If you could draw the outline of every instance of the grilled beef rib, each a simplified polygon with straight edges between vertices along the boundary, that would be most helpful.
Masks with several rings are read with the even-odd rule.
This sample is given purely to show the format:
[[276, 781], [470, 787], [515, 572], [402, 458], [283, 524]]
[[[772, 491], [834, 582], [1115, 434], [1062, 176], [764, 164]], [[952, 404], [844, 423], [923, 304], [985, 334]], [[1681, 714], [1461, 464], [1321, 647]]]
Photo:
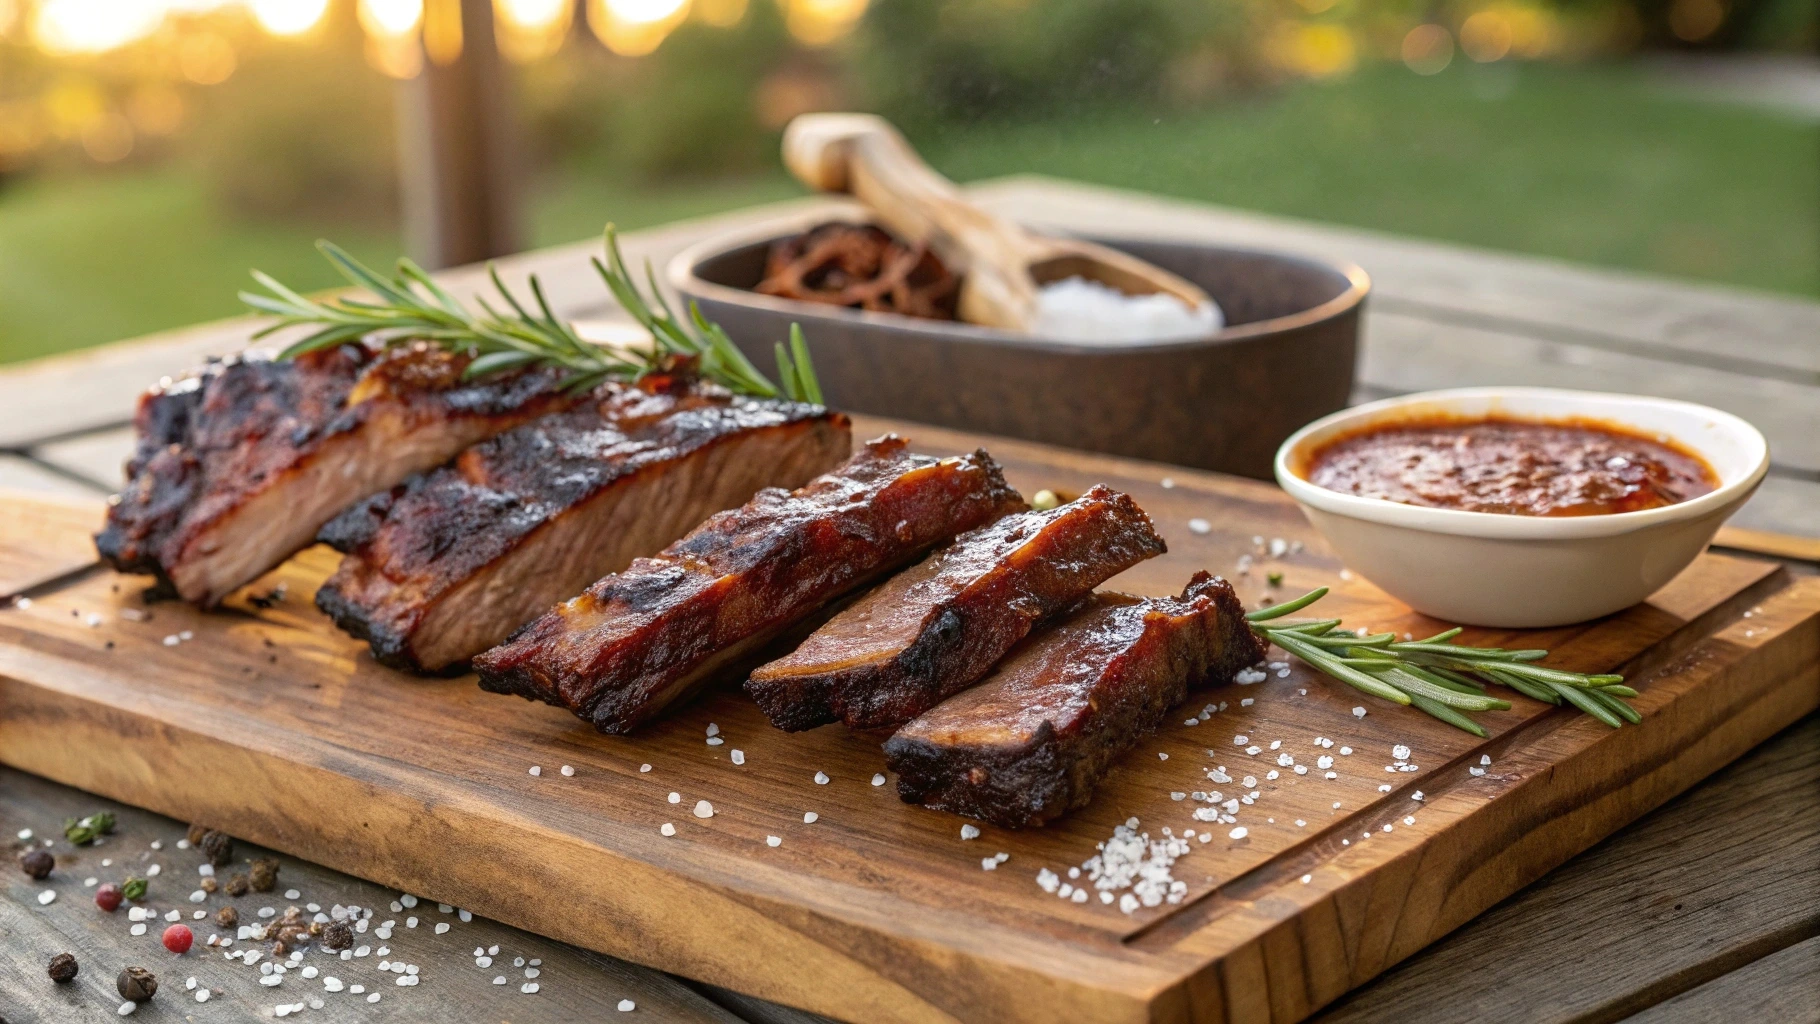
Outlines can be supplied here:
[[897, 727], [981, 679], [1039, 620], [1075, 602], [1114, 575], [1167, 549], [1144, 513], [1128, 496], [1100, 485], [1074, 501], [1049, 510], [1010, 515], [962, 535], [921, 562], [886, 581], [822, 626], [792, 653], [753, 672], [745, 687], [774, 725], [793, 732], [839, 719], [852, 728]]
[[118, 571], [155, 574], [162, 589], [210, 607], [310, 543], [323, 523], [355, 501], [391, 487], [409, 475], [440, 464], [471, 444], [567, 404], [554, 371], [535, 369], [465, 383], [460, 377], [469, 360], [423, 342], [382, 349], [353, 343], [281, 361], [251, 355], [212, 362], [195, 373], [143, 395], [134, 419], [139, 439], [123, 491], [110, 500], [107, 522], [95, 540], [101, 557]]
[[653, 558], [635, 560], [625, 572], [606, 577], [517, 632], [507, 643], [475, 658], [483, 688], [564, 706], [606, 733], [629, 732], [711, 677], [753, 655], [768, 641], [848, 592], [923, 555], [935, 545], [1025, 506], [985, 452], [942, 460], [911, 454], [904, 440], [888, 437], [870, 442], [846, 464], [797, 490], [764, 489], [743, 507], [718, 514]]
[[816, 405], [735, 397], [723, 388], [675, 377], [650, 375], [635, 386], [606, 384], [577, 406], [521, 426], [468, 449], [452, 462], [352, 507], [325, 526], [319, 538], [348, 554], [337, 571], [317, 592], [316, 603], [346, 631], [369, 642], [378, 661], [399, 668], [439, 672], [505, 640], [513, 630], [608, 573], [624, 570], [634, 557], [654, 554], [713, 513], [743, 503], [764, 486], [796, 487], [845, 460], [851, 447], [848, 418]]
[[1242, 608], [1228, 582], [1199, 572], [1178, 599], [1155, 599], [1100, 593], [1027, 640], [984, 682], [951, 698], [897, 731], [884, 745], [888, 765], [898, 776], [899, 796], [906, 801], [1015, 828], [1042, 824], [1086, 802], [1115, 759], [1159, 726], [1165, 715], [1193, 689], [1229, 682], [1238, 671], [1261, 660], [1266, 651], [1245, 620]]

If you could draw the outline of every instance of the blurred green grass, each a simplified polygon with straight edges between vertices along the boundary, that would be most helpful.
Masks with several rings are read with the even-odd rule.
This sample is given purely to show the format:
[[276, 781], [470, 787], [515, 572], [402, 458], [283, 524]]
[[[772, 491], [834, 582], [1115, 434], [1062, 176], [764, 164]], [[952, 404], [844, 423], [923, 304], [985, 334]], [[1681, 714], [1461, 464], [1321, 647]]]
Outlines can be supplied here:
[[[1303, 84], [1190, 112], [1097, 108], [1056, 120], [962, 125], [924, 131], [915, 140], [937, 167], [961, 180], [1029, 171], [1409, 235], [1809, 296], [1820, 296], [1820, 125], [1773, 113], [1712, 103], [1665, 91], [1657, 79], [1633, 67], [1463, 66], [1426, 79], [1397, 67], [1371, 69], [1342, 80]], [[310, 245], [319, 234], [333, 237], [361, 258], [385, 264], [400, 248], [394, 227], [247, 222], [224, 213], [196, 177], [172, 167], [134, 174], [92, 174], [24, 182], [0, 192], [0, 362], [30, 358], [239, 312], [235, 294], [255, 266], [307, 290], [337, 283]], [[536, 246], [591, 237], [608, 219], [629, 230], [799, 194], [781, 173], [740, 180], [631, 185], [572, 171], [553, 175], [531, 192], [530, 229]]]

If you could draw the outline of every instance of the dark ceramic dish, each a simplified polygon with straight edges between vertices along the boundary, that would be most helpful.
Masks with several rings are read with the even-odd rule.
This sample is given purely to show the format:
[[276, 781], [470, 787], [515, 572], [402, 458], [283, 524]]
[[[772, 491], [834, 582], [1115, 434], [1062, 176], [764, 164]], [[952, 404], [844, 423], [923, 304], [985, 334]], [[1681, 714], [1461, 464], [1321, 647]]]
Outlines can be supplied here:
[[754, 294], [770, 243], [809, 226], [809, 222], [709, 240], [678, 255], [669, 266], [670, 284], [721, 326], [758, 366], [770, 368], [774, 342], [786, 338], [791, 321], [802, 325], [827, 401], [837, 408], [1267, 479], [1277, 446], [1301, 425], [1346, 406], [1353, 385], [1359, 318], [1370, 281], [1362, 269], [1285, 254], [1174, 242], [1094, 239], [1152, 262], [1203, 287], [1222, 306], [1229, 324], [1209, 338], [1096, 346], [1052, 341], [964, 324], [845, 309]]

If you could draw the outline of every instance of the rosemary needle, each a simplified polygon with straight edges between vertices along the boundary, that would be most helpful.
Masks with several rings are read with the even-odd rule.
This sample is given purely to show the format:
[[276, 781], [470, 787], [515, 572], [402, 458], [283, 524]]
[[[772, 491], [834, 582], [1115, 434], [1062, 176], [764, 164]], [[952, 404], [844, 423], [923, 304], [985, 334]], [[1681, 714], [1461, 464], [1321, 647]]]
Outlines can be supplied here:
[[1329, 592], [1324, 586], [1292, 600], [1251, 612], [1246, 616], [1256, 634], [1328, 675], [1379, 698], [1415, 708], [1483, 739], [1487, 734], [1468, 713], [1510, 708], [1509, 702], [1486, 694], [1485, 683], [1501, 685], [1550, 704], [1570, 703], [1613, 728], [1642, 718], [1623, 698], [1637, 696], [1618, 674], [1587, 675], [1537, 665], [1547, 651], [1471, 647], [1450, 642], [1462, 631], [1457, 627], [1419, 641], [1398, 641], [1394, 633], [1360, 636], [1343, 628], [1339, 618], [1279, 624], [1275, 621], [1313, 604]]
[[606, 260], [591, 260], [608, 290], [623, 309], [652, 335], [654, 343], [649, 353], [625, 353], [589, 342], [553, 313], [536, 275], [528, 277], [529, 302], [513, 292], [490, 264], [487, 272], [497, 295], [475, 299], [479, 312], [469, 309], [411, 260], [399, 259], [390, 278], [367, 267], [333, 243], [320, 240], [316, 246], [349, 283], [370, 293], [370, 297], [340, 295], [322, 299], [308, 298], [258, 270], [252, 275], [266, 292], [242, 291], [240, 297], [249, 307], [276, 319], [253, 337], [304, 324], [317, 328], [279, 353], [280, 360], [361, 339], [385, 345], [422, 340], [474, 356], [464, 371], [464, 380], [541, 365], [562, 371], [564, 387], [581, 391], [607, 380], [630, 380], [685, 364], [705, 379], [743, 395], [822, 403], [822, 395], [800, 327], [793, 324], [788, 348], [777, 346], [780, 383], [775, 384], [752, 364], [718, 325], [710, 322], [692, 302], [683, 318], [662, 297], [649, 264], [644, 270], [650, 293], [647, 297], [626, 265], [613, 226], [605, 231]]

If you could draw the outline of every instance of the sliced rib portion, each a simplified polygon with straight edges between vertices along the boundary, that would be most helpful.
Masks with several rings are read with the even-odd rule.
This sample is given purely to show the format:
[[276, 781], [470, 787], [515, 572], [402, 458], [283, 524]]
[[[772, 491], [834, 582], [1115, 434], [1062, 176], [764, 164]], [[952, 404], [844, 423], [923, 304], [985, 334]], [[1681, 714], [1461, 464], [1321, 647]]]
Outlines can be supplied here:
[[1167, 550], [1145, 514], [1128, 496], [1100, 485], [1073, 502], [1052, 509], [1011, 515], [961, 536], [920, 563], [891, 578], [823, 625], [792, 653], [753, 672], [745, 687], [775, 726], [793, 732], [839, 719], [852, 728], [898, 727], [982, 678], [1039, 620], [1071, 604], [1117, 573]]
[[901, 799], [1014, 828], [1039, 825], [1085, 803], [1116, 757], [1157, 728], [1169, 710], [1192, 689], [1229, 682], [1238, 671], [1264, 658], [1264, 647], [1247, 626], [1240, 603], [1227, 581], [1201, 572], [1192, 579], [1180, 599], [1150, 599], [1100, 593], [1027, 640], [983, 683], [955, 696], [903, 727], [884, 744], [888, 765], [898, 776]]
[[111, 500], [106, 526], [96, 539], [101, 557], [118, 570], [159, 576], [160, 588], [207, 607], [311, 543], [322, 524], [354, 502], [391, 487], [409, 475], [442, 463], [469, 445], [567, 404], [554, 371], [532, 370], [470, 382], [460, 380], [469, 359], [420, 342], [384, 350], [352, 343], [282, 362], [254, 356], [212, 362], [196, 373], [143, 395], [136, 414], [139, 447], [127, 467], [128, 484]]
[[505, 644], [474, 659], [484, 689], [542, 700], [571, 710], [605, 732], [629, 732], [708, 679], [757, 652], [763, 644], [841, 596], [919, 557], [939, 543], [1025, 506], [986, 453], [940, 460], [911, 454], [903, 440], [889, 436], [869, 443], [845, 465], [798, 490], [764, 489], [743, 507], [716, 515], [654, 558], [635, 560], [625, 572], [605, 578], [521, 630]]
[[587, 402], [509, 431], [464, 451], [456, 460], [349, 509], [325, 527], [320, 539], [348, 553], [337, 572], [317, 591], [316, 604], [350, 634], [368, 640], [377, 659], [396, 668], [436, 671], [461, 663], [504, 640], [513, 630], [608, 573], [625, 569], [635, 556], [652, 555], [715, 512], [738, 505], [766, 486], [796, 487], [845, 460], [851, 448], [849, 420], [820, 406], [735, 397], [721, 387], [654, 375], [636, 386], [602, 385]]

